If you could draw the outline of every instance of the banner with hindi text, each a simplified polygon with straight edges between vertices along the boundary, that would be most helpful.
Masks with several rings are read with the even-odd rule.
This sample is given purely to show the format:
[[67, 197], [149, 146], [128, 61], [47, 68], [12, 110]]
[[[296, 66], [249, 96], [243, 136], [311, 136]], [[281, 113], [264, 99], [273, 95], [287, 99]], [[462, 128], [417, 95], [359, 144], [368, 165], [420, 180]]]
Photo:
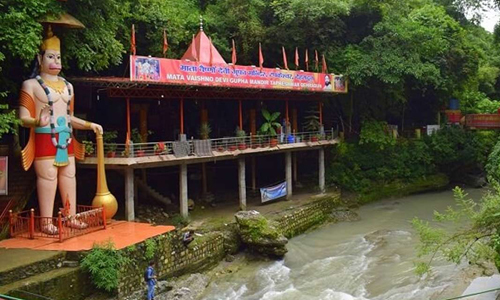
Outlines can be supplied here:
[[347, 83], [343, 75], [317, 73], [300, 71], [266, 68], [261, 68], [253, 66], [235, 66], [224, 64], [217, 64], [211, 65], [185, 60], [177, 60], [151, 57], [135, 56], [130, 56], [130, 81], [153, 82], [181, 85], [218, 86], [240, 88], [271, 89], [294, 90], [334, 93], [347, 93], [348, 88]]

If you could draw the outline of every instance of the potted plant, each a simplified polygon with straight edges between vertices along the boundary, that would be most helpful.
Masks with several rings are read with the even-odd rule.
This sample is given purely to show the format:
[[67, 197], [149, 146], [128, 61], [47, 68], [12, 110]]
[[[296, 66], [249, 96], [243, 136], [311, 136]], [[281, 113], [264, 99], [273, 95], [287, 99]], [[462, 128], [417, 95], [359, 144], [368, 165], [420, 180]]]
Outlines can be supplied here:
[[209, 139], [209, 136], [211, 132], [211, 128], [209, 124], [205, 122], [200, 125], [199, 133], [200, 139]]
[[167, 150], [166, 146], [164, 142], [157, 142], [154, 147], [154, 151], [156, 155], [167, 154]]
[[237, 126], [235, 133], [237, 138], [238, 144], [238, 149], [241, 150], [245, 150], [246, 148], [245, 138], [246, 136], [246, 132], [238, 127]]
[[265, 121], [264, 122], [261, 126], [260, 131], [261, 134], [266, 135], [271, 135], [270, 141], [270, 145], [271, 147], [275, 147], [278, 143], [278, 141], [276, 137], [278, 128], [281, 128], [281, 124], [276, 120], [280, 117], [280, 112], [277, 112], [271, 113], [267, 110], [266, 109], [262, 109], [262, 117], [263, 115]]
[[230, 139], [228, 145], [229, 143], [228, 147], [227, 147], [229, 151], [233, 151], [237, 150], [238, 146], [237, 148], [237, 140], [235, 139]]
[[84, 145], [85, 153], [86, 156], [95, 156], [95, 149], [93, 143], [90, 141], [83, 140], [82, 143]]
[[106, 156], [111, 158], [116, 156], [116, 153], [117, 145], [115, 141], [118, 135], [117, 131], [108, 131], [103, 133], [104, 150], [106, 154]]
[[[139, 157], [143, 157], [145, 154], [145, 150], [143, 150], [143, 145], [140, 144], [143, 143], [143, 136], [140, 133], [137, 127], [132, 130], [131, 137], [131, 138], [135, 148], [135, 156]], [[154, 132], [151, 131], [147, 131], [146, 136], [144, 136], [145, 139], [148, 139], [146, 138]]]
[[255, 149], [261, 147], [262, 143], [262, 138], [261, 136], [257, 136], [252, 138], [252, 148]]
[[[307, 112], [308, 116], [305, 116], [305, 122], [303, 123], [303, 127], [305, 131], [310, 132], [317, 132], [320, 130], [321, 124], [319, 120], [319, 112], [316, 110], [312, 109]], [[311, 141], [317, 141], [317, 137], [314, 137], [314, 135], [310, 137]], [[307, 140], [307, 135], [306, 138]]]

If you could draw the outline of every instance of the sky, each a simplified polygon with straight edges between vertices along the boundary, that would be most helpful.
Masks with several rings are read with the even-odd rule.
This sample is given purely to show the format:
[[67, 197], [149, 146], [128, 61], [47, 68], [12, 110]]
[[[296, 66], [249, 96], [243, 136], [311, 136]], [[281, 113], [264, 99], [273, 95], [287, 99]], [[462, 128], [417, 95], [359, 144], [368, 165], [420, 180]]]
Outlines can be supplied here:
[[499, 20], [500, 18], [500, 14], [497, 10], [491, 9], [489, 9], [483, 13], [483, 19], [481, 23], [481, 26], [490, 32], [493, 32], [494, 28], [494, 27]]

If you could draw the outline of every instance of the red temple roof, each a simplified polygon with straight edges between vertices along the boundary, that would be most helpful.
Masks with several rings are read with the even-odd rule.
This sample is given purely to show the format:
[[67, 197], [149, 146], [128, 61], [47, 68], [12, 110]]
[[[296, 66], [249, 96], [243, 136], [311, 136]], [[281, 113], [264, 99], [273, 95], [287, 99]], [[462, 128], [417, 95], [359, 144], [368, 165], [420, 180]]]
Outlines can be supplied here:
[[198, 33], [193, 39], [191, 44], [181, 59], [182, 60], [188, 59], [192, 61], [196, 61], [207, 64], [213, 63], [214, 64], [226, 64], [225, 60], [222, 57], [211, 41], [206, 35], [201, 28]]

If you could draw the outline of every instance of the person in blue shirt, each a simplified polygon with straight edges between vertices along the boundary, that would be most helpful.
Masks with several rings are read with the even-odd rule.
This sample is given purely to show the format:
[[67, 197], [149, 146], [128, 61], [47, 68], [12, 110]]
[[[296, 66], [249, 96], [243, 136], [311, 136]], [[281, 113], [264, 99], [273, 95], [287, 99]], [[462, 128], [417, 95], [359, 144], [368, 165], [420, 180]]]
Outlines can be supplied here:
[[154, 296], [156, 281], [156, 277], [155, 272], [153, 267], [154, 265], [154, 261], [150, 261], [149, 265], [146, 271], [145, 277], [147, 284], [148, 290], [147, 295], [147, 299], [150, 300], [154, 300]]

